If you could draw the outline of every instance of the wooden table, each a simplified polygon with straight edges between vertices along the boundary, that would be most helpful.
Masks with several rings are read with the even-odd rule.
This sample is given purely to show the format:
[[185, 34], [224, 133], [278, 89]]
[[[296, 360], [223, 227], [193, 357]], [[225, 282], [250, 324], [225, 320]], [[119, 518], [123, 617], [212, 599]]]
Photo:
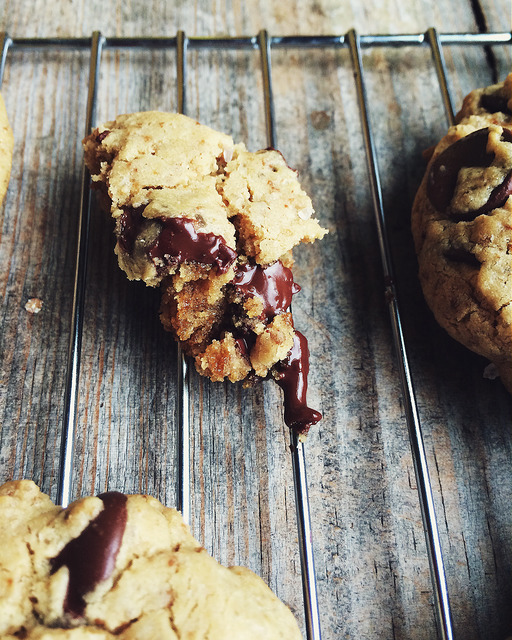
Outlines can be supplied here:
[[[331, 232], [323, 241], [296, 251], [295, 277], [303, 289], [293, 304], [297, 327], [308, 336], [311, 350], [310, 403], [325, 415], [308, 439], [306, 453], [323, 638], [431, 640], [438, 637], [427, 555], [387, 304], [352, 65], [347, 47], [271, 49], [277, 144], [312, 196], [320, 220]], [[419, 290], [409, 225], [410, 206], [424, 169], [421, 152], [441, 137], [448, 126], [428, 46], [376, 47], [363, 48], [364, 75], [404, 331], [437, 510], [456, 639], [504, 639], [512, 630], [512, 526], [511, 399], [500, 384], [482, 377], [486, 362], [456, 344], [435, 324]], [[73, 290], [89, 60], [89, 49], [24, 48], [15, 43], [8, 53], [2, 90], [15, 134], [15, 154], [10, 187], [0, 215], [0, 279], [2, 332], [0, 338], [0, 480], [31, 478], [56, 497]], [[176, 504], [176, 348], [157, 320], [159, 293], [127, 281], [115, 263], [110, 221], [92, 206], [72, 494], [76, 497], [109, 489], [150, 493], [170, 505]], [[280, 390], [271, 381], [249, 390], [230, 384], [213, 384], [192, 372], [189, 385], [193, 431], [191, 450], [191, 527], [210, 552], [225, 564], [243, 564], [260, 574], [304, 622], [288, 431], [283, 423]], [[6, 0], [0, 13], [0, 27], [14, 38], [86, 36], [98, 29], [106, 36], [174, 36], [179, 28], [189, 36], [254, 36], [263, 28], [271, 35], [343, 35], [353, 27], [361, 34], [418, 34], [433, 26], [441, 33], [510, 30], [510, 4], [505, 0], [426, 2], [303, 0], [209, 3], [77, 0], [48, 3], [41, 0]], [[253, 149], [267, 146], [259, 53], [256, 49], [216, 50], [191, 48], [188, 54], [187, 112], [202, 122], [232, 134]], [[172, 47], [161, 50], [108, 48], [103, 52], [98, 99], [98, 122], [128, 111], [147, 109], [176, 110], [176, 55]], [[454, 105], [471, 89], [503, 78], [511, 67], [510, 46], [444, 46]], [[26, 313], [25, 302], [34, 296], [44, 301], [38, 315]]]

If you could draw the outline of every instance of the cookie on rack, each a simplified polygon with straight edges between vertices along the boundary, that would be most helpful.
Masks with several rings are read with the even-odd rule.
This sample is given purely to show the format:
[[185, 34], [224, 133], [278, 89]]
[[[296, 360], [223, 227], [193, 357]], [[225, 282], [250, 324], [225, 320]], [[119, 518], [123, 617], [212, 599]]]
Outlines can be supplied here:
[[462, 106], [456, 117], [456, 121], [459, 122], [465, 118], [472, 116], [481, 116], [484, 120], [485, 124], [501, 124], [510, 125], [512, 114], [512, 74], [509, 74], [503, 82], [483, 88], [472, 91], [464, 98]]
[[5, 106], [2, 96], [0, 95], [0, 207], [6, 194], [9, 181], [12, 163], [13, 146], [14, 144], [13, 134], [9, 123]]
[[301, 289], [294, 283], [291, 268], [293, 264], [292, 249], [302, 242], [313, 242], [327, 233], [316, 220], [310, 198], [301, 188], [296, 175], [278, 151], [269, 149], [251, 153], [227, 135], [213, 130], [183, 115], [158, 112], [143, 112], [119, 116], [97, 128], [84, 140], [85, 160], [105, 207], [115, 220], [116, 252], [120, 265], [128, 277], [162, 289], [161, 319], [165, 328], [174, 333], [186, 353], [194, 358], [197, 371], [213, 380], [250, 381], [272, 375], [285, 390], [285, 421], [303, 434], [321, 415], [306, 406], [305, 393], [308, 363], [307, 341], [294, 327], [290, 306], [292, 295]]
[[225, 568], [212, 559], [190, 533], [178, 512], [147, 496], [109, 492], [96, 497], [82, 498], [65, 509], [57, 506], [29, 480], [5, 483], [0, 490], [0, 637], [13, 639], [88, 638], [128, 640], [177, 640], [184, 637], [197, 640], [223, 640], [227, 637], [237, 640], [283, 639], [298, 640], [302, 637], [292, 613], [255, 574], [241, 567]]
[[440, 325], [453, 337], [470, 349], [494, 362], [506, 388], [512, 393], [512, 197], [512, 73], [503, 83], [474, 91], [467, 96], [457, 117], [457, 122], [435, 148], [413, 206], [412, 217], [412, 230], [418, 258], [420, 279], [426, 300]]

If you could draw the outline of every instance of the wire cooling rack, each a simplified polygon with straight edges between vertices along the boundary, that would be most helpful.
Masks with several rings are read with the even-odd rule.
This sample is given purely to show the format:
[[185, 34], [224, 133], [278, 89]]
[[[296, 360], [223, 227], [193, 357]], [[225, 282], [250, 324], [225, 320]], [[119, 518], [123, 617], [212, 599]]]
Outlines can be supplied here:
[[[181, 30], [173, 37], [148, 38], [144, 37], [111, 38], [94, 31], [91, 38], [12, 38], [6, 33], [0, 33], [0, 85], [2, 80], [8, 54], [11, 49], [57, 49], [90, 50], [89, 84], [84, 134], [88, 134], [96, 125], [97, 91], [103, 50], [109, 49], [172, 49], [176, 50], [177, 97], [178, 111], [186, 114], [187, 51], [203, 49], [232, 50], [260, 50], [267, 142], [269, 147], [278, 148], [273, 99], [271, 54], [273, 49], [348, 49], [353, 68], [370, 184], [389, 314], [421, 509], [430, 568], [439, 636], [444, 640], [454, 639], [447, 584], [429, 473], [401, 319], [390, 252], [377, 155], [370, 120], [361, 50], [366, 47], [430, 47], [448, 122], [454, 123], [454, 110], [449, 88], [443, 50], [444, 45], [511, 45], [512, 33], [462, 34], [439, 34], [433, 27], [421, 34], [391, 35], [359, 35], [354, 29], [341, 36], [296, 36], [274, 37], [263, 31], [254, 37], [189, 38]], [[58, 502], [65, 507], [70, 501], [79, 386], [79, 375], [83, 327], [90, 217], [90, 177], [84, 166], [82, 178], [74, 288], [59, 471]], [[294, 479], [298, 534], [301, 564], [307, 640], [321, 640], [321, 634], [313, 552], [307, 481], [305, 445], [290, 431], [290, 446]], [[178, 506], [186, 522], [190, 521], [190, 471], [189, 370], [183, 354], [178, 348], [177, 367], [178, 394], [177, 413], [179, 424]]]

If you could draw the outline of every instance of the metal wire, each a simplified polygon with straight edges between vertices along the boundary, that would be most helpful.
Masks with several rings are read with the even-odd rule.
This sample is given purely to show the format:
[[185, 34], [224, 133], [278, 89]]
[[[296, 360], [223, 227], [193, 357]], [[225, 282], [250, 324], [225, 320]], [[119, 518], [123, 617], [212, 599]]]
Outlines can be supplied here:
[[446, 65], [440, 37], [435, 28], [429, 28], [426, 33], [427, 40], [431, 48], [433, 60], [439, 83], [443, 102], [447, 116], [450, 125], [453, 125], [455, 121], [453, 102], [448, 87]]
[[[185, 522], [190, 524], [190, 415], [188, 366], [181, 347], [178, 342], [177, 369], [177, 381], [178, 385], [177, 406], [178, 430], [178, 488], [177, 505]], [[183, 31], [179, 31], [176, 39], [177, 91], [177, 112], [186, 114], [186, 83], [187, 73], [186, 59], [187, 39]]]
[[[268, 36], [271, 48], [335, 48], [348, 46], [346, 35], [306, 35], [304, 36]], [[248, 37], [188, 37], [187, 45], [189, 49], [220, 49], [224, 50], [259, 49], [258, 36]], [[438, 34], [440, 45], [500, 45], [512, 43], [512, 32], [492, 32], [475, 34], [465, 33]], [[428, 32], [415, 34], [387, 34], [359, 35], [360, 48], [373, 47], [394, 47], [428, 45]], [[176, 37], [106, 37], [102, 48], [121, 49], [125, 48], [146, 49], [167, 49], [176, 47]], [[15, 48], [22, 48], [86, 49], [90, 47], [90, 38], [14, 38], [11, 45]]]
[[[307, 640], [321, 640], [321, 633], [312, 537], [312, 531], [309, 504], [304, 444], [299, 439], [294, 431], [290, 430], [292, 461], [300, 557], [301, 561], [303, 593]], [[270, 40], [266, 31], [262, 30], [258, 37], [262, 67], [265, 117], [267, 134], [267, 145], [272, 148], [277, 147], [271, 72], [271, 55]]]
[[[89, 184], [90, 178], [89, 173], [83, 164], [82, 174], [81, 203], [78, 218], [77, 252], [71, 322], [71, 328], [66, 379], [66, 386], [63, 425], [61, 438], [59, 479], [57, 491], [57, 503], [65, 507], [69, 504], [71, 495], [74, 445], [76, 428], [78, 389], [83, 329], [83, 322], [87, 269], [87, 259], [89, 239], [90, 206], [91, 200]], [[95, 31], [90, 42], [91, 49], [85, 135], [89, 134], [95, 123], [96, 115], [97, 90], [102, 47], [104, 40], [100, 32]]]
[[9, 48], [12, 44], [12, 39], [5, 32], [1, 32], [0, 35], [0, 87], [2, 83], [5, 67], [8, 52]]
[[379, 172], [371, 127], [368, 112], [359, 37], [352, 29], [347, 35], [352, 60], [363, 129], [369, 175], [385, 283], [385, 298], [388, 302], [388, 306], [402, 389], [406, 419], [408, 427], [411, 447], [431, 571], [439, 630], [443, 640], [453, 640], [453, 633], [447, 585], [432, 490], [424, 445], [402, 328], [389, 249], [386, 222], [384, 214]]
[[[188, 49], [260, 49], [262, 67], [267, 144], [276, 148], [275, 120], [271, 78], [270, 48], [348, 48], [351, 56], [361, 117], [385, 286], [401, 384], [429, 559], [440, 635], [445, 640], [452, 640], [453, 632], [447, 587], [428, 468], [398, 306], [381, 192], [380, 177], [367, 105], [361, 49], [371, 47], [430, 46], [446, 113], [450, 124], [454, 119], [454, 109], [448, 85], [443, 45], [499, 45], [512, 43], [512, 33], [502, 32], [483, 34], [440, 34], [432, 28], [420, 34], [386, 35], [358, 35], [353, 29], [345, 35], [296, 36], [270, 37], [265, 30], [252, 37], [188, 38], [180, 30], [175, 38], [108, 38], [95, 31], [90, 38], [11, 38], [7, 33], [0, 33], [0, 84], [3, 77], [8, 51], [19, 48], [91, 49], [85, 135], [95, 126], [98, 78], [102, 51], [107, 48], [177, 48], [177, 70], [178, 112], [186, 113], [186, 53]], [[89, 233], [90, 202], [89, 175], [84, 167], [82, 178], [81, 205], [78, 218], [77, 253], [66, 383], [65, 407], [61, 441], [58, 491], [57, 501], [65, 507], [69, 502], [71, 493], [73, 454], [77, 414], [77, 404]], [[320, 640], [321, 636], [315, 575], [306, 473], [305, 447], [292, 431], [291, 443], [307, 635], [309, 640]], [[190, 433], [187, 365], [180, 348], [178, 354], [178, 440], [179, 473], [177, 502], [187, 522], [190, 518]]]

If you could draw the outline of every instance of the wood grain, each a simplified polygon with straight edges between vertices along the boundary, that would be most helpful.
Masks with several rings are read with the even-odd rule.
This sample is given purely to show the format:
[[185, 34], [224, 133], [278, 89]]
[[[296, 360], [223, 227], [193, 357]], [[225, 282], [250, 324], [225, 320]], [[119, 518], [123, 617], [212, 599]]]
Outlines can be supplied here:
[[[319, 217], [331, 232], [322, 242], [296, 250], [295, 276], [303, 290], [294, 300], [295, 325], [309, 337], [311, 354], [310, 401], [325, 417], [309, 438], [306, 450], [323, 634], [326, 640], [349, 638], [427, 640], [437, 638], [428, 562], [386, 304], [357, 99], [348, 50], [273, 50], [272, 55], [277, 144], [312, 196]], [[512, 630], [512, 540], [511, 399], [498, 383], [483, 379], [484, 362], [449, 339], [436, 325], [421, 296], [409, 227], [410, 206], [424, 169], [421, 152], [444, 134], [447, 124], [428, 48], [387, 49], [374, 47], [363, 51], [366, 84], [400, 304], [439, 520], [457, 639], [504, 639]], [[29, 51], [14, 48], [9, 52], [2, 90], [14, 130], [16, 146], [11, 184], [0, 217], [0, 481], [29, 476], [55, 497], [73, 279], [89, 57], [87, 51]], [[157, 320], [159, 293], [127, 280], [116, 266], [110, 222], [95, 203], [92, 211], [73, 489], [75, 497], [108, 489], [150, 493], [170, 505], [176, 504], [176, 348]], [[269, 383], [246, 390], [237, 385], [211, 383], [192, 373], [190, 384], [192, 439], [192, 529], [209, 551], [226, 564], [244, 564], [261, 575], [304, 623], [291, 466], [279, 387]], [[274, 35], [344, 33], [353, 26], [361, 33], [419, 33], [432, 25], [442, 32], [508, 30], [509, 5], [503, 1], [430, 3], [422, 0], [370, 2], [322, 0], [170, 3], [160, 0], [102, 3], [97, 0], [48, 3], [6, 0], [0, 8], [0, 26], [13, 36], [88, 35], [97, 28], [107, 35], [174, 35], [179, 27], [191, 35], [254, 35], [262, 27]], [[192, 117], [233, 135], [254, 150], [266, 146], [260, 63], [258, 51], [190, 51], [186, 109]], [[108, 50], [102, 55], [98, 121], [136, 109], [177, 109], [174, 51]], [[445, 47], [449, 82], [456, 105], [470, 89], [503, 78], [511, 66], [510, 48]], [[39, 315], [28, 315], [23, 306], [29, 297], [40, 297], [45, 304]]]

